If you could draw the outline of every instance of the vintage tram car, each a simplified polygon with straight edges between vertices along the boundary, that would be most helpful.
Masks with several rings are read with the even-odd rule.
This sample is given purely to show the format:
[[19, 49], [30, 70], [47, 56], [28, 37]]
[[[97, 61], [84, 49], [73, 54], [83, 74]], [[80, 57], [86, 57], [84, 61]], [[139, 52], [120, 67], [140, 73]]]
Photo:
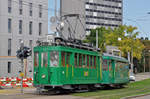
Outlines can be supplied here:
[[[38, 88], [43, 88], [48, 90], [59, 89], [75, 90], [95, 88], [98, 87], [105, 85], [123, 85], [128, 83], [129, 81], [128, 72], [129, 74], [129, 65], [128, 61], [124, 58], [117, 56], [106, 54], [101, 55], [99, 49], [93, 48], [93, 46], [89, 44], [84, 44], [79, 41], [65, 41], [61, 39], [56, 39], [55, 37], [54, 42], [52, 39], [51, 43], [43, 42], [38, 42], [39, 44], [34, 49], [34, 86]], [[101, 66], [101, 61], [100, 61], [102, 56], [103, 62]]]

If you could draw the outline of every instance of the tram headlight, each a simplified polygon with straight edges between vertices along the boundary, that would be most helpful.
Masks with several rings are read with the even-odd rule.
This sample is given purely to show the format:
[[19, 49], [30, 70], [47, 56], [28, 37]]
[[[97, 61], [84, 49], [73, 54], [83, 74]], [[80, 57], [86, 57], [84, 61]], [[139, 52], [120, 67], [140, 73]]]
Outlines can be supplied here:
[[42, 78], [45, 78], [46, 76], [47, 75], [42, 75]]

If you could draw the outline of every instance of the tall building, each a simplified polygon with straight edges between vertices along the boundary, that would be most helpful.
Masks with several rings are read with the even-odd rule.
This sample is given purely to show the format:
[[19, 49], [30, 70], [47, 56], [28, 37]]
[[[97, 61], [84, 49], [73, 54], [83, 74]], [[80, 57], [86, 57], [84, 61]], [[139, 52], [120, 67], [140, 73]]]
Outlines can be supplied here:
[[90, 31], [89, 30], [100, 26], [109, 27], [113, 27], [111, 28], [117, 27], [122, 24], [122, 0], [87, 0], [85, 3], [85, 8], [86, 24], [86, 31]]
[[[110, 27], [112, 28], [117, 27], [122, 24], [122, 19], [123, 9], [122, 4], [123, 6], [123, 0], [60, 0], [60, 15], [71, 14], [79, 14], [81, 15], [81, 19], [82, 24], [78, 24], [77, 26], [80, 27], [75, 31], [77, 32], [76, 35], [77, 38], [82, 39], [83, 35], [86, 34], [88, 35], [89, 34], [91, 29], [93, 29], [97, 27]], [[64, 32], [63, 31], [64, 35], [66, 35], [70, 32], [68, 29], [68, 27], [65, 27]], [[75, 27], [76, 22], [71, 19], [71, 21], [70, 23]], [[82, 29], [82, 25], [83, 24], [84, 25], [84, 29]]]
[[[21, 64], [17, 58], [16, 57], [16, 52], [20, 45], [20, 43], [23, 39], [24, 43], [24, 45], [30, 47], [32, 50], [35, 45], [38, 38], [43, 37], [48, 33], [48, 0], [0, 0], [0, 77], [17, 77], [19, 74], [20, 69], [21, 71]], [[32, 76], [33, 72], [33, 61], [32, 63], [33, 54], [27, 61], [27, 76]], [[28, 72], [31, 71], [32, 71], [32, 72]]]

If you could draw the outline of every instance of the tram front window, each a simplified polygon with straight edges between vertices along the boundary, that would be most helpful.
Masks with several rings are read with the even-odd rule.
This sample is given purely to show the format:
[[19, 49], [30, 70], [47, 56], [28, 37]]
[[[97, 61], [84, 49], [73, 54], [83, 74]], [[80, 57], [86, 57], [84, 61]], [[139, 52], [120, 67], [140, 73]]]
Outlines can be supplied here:
[[53, 67], [58, 66], [59, 62], [59, 52], [55, 51], [51, 51], [53, 52], [50, 52], [50, 66]]

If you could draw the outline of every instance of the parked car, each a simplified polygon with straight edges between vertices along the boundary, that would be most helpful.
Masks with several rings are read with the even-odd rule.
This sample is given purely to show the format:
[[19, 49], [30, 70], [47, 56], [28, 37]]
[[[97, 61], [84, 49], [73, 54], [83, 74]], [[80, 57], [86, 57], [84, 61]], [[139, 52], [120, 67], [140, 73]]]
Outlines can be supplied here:
[[135, 81], [135, 77], [134, 73], [130, 71], [129, 76], [129, 81]]

